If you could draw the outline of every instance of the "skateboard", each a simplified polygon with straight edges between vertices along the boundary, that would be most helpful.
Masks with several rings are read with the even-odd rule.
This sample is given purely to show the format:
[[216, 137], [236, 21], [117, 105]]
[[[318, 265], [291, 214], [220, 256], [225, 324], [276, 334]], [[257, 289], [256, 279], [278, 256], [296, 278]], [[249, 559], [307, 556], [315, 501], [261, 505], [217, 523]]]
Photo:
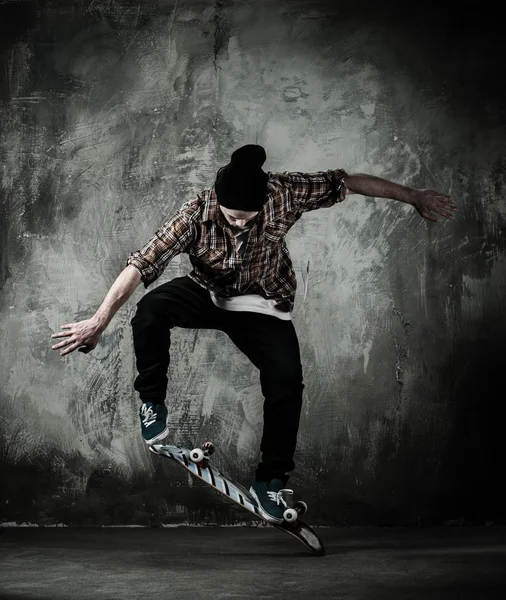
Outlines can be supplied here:
[[246, 488], [235, 482], [210, 463], [210, 457], [214, 451], [213, 443], [207, 442], [200, 447], [191, 450], [187, 448], [170, 445], [155, 444], [149, 446], [149, 450], [153, 453], [170, 459], [181, 466], [193, 475], [211, 487], [221, 495], [227, 498], [240, 507], [245, 509], [266, 523], [293, 536], [305, 545], [310, 550], [318, 556], [323, 556], [325, 552], [322, 542], [310, 526], [300, 520], [299, 515], [304, 514], [307, 509], [306, 503], [301, 501], [295, 502], [292, 507], [287, 507], [284, 513], [284, 521], [280, 524], [270, 522], [261, 515], [257, 502]]

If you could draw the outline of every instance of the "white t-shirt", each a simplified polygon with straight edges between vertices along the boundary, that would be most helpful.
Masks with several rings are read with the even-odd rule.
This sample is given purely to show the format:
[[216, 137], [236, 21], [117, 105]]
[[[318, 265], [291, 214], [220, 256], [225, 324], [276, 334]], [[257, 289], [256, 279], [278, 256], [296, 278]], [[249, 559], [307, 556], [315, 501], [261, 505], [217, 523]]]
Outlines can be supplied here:
[[[273, 316], [282, 320], [291, 320], [291, 313], [285, 312], [276, 309], [276, 301], [272, 299], [266, 299], [257, 294], [248, 294], [227, 298], [222, 298], [217, 296], [212, 292], [210, 292], [211, 299], [216, 306], [222, 309], [232, 311], [242, 311], [262, 313]], [[236, 241], [238, 253], [243, 256], [249, 232], [253, 224], [242, 228], [230, 226], [234, 233]]]

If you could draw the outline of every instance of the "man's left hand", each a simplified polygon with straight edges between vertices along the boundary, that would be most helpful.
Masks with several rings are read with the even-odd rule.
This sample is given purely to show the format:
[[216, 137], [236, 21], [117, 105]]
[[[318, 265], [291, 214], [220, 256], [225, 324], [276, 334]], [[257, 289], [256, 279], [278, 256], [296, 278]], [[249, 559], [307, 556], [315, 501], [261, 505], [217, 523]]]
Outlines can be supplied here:
[[437, 214], [450, 220], [454, 215], [451, 213], [458, 210], [453, 200], [450, 195], [443, 194], [437, 191], [430, 189], [418, 189], [413, 191], [409, 201], [416, 209], [421, 216], [426, 219], [431, 221], [438, 222]]

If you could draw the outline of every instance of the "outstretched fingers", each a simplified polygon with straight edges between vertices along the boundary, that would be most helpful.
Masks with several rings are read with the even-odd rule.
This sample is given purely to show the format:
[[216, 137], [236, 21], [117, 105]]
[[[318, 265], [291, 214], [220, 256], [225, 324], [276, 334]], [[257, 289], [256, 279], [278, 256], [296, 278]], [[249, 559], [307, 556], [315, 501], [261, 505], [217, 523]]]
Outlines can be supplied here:
[[61, 356], [64, 356], [72, 352], [78, 348], [83, 345], [82, 342], [74, 342], [61, 352], [60, 353]]
[[451, 213], [447, 212], [441, 208], [439, 208], [435, 211], [439, 214], [449, 219], [452, 219], [454, 215]]
[[439, 197], [437, 205], [438, 209], [438, 213], [447, 218], [451, 219], [454, 215], [451, 211], [456, 212], [458, 209], [452, 196], [446, 195], [442, 198]]
[[436, 214], [448, 219], [452, 219], [454, 215], [453, 213], [458, 210], [453, 199], [450, 195], [446, 194], [434, 193], [429, 199], [427, 209], [423, 215], [426, 218], [432, 221], [436, 221], [439, 220], [432, 215]]
[[70, 344], [74, 343], [75, 340], [69, 338], [51, 347], [54, 349], [54, 350], [69, 346]]
[[427, 211], [425, 211], [421, 213], [424, 218], [430, 221], [434, 222], [438, 222], [438, 220], [436, 217], [432, 216], [431, 212]]
[[65, 324], [60, 327], [65, 331], [61, 331], [54, 333], [51, 337], [54, 339], [63, 338], [67, 338], [51, 347], [54, 350], [58, 350], [62, 348], [66, 348], [65, 352], [60, 352], [60, 356], [72, 351], [68, 349], [70, 345], [75, 343], [75, 338], [71, 337], [75, 334], [72, 330], [74, 324]]
[[54, 338], [65, 337], [71, 335], [72, 335], [71, 329], [73, 328], [75, 324], [71, 323], [73, 324], [67, 324], [61, 325], [61, 329], [66, 330], [68, 331], [60, 331], [55, 333], [50, 337]]

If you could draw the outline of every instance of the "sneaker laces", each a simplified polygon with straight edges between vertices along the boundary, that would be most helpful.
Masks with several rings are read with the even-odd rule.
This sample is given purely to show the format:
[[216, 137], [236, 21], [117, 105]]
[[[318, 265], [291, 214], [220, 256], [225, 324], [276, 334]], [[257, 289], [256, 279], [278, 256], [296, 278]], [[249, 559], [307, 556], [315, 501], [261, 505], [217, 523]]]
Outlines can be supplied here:
[[147, 408], [145, 404], [141, 407], [142, 423], [146, 426], [150, 425], [156, 421], [156, 413], [153, 411], [152, 407], [148, 407]]
[[267, 494], [270, 500], [276, 502], [277, 505], [283, 504], [286, 509], [289, 506], [283, 496], [286, 495], [293, 495], [293, 490], [289, 489], [282, 489], [277, 492], [271, 491], [267, 491]]

